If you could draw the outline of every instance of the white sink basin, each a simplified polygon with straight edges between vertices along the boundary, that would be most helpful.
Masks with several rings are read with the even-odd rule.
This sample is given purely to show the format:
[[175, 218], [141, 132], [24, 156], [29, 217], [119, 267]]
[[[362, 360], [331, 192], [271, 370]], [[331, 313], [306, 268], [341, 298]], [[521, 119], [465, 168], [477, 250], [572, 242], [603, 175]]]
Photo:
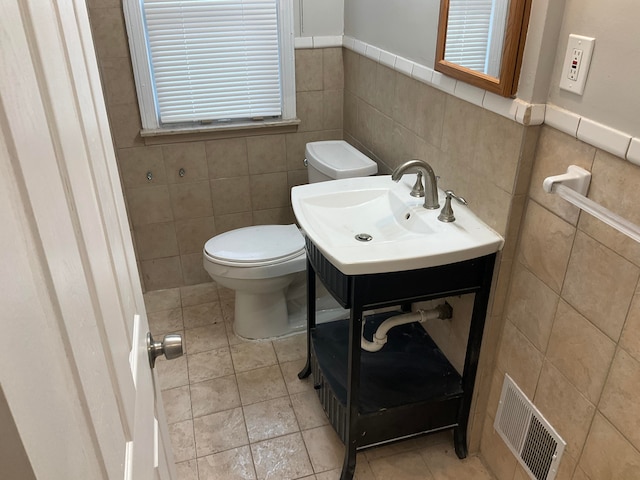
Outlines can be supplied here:
[[[423, 199], [411, 197], [409, 193], [417, 175], [408, 174], [395, 184], [389, 176], [362, 177], [324, 182], [294, 187], [291, 196], [294, 213], [301, 227], [312, 241], [339, 270], [348, 275], [355, 275], [410, 270], [454, 263], [494, 253], [502, 248], [504, 239], [474, 215], [470, 209], [453, 201], [456, 222], [446, 223], [437, 220], [440, 210], [428, 210], [423, 208]], [[439, 191], [439, 204], [444, 206], [444, 193]], [[356, 236], [371, 238], [367, 241], [358, 240]]]

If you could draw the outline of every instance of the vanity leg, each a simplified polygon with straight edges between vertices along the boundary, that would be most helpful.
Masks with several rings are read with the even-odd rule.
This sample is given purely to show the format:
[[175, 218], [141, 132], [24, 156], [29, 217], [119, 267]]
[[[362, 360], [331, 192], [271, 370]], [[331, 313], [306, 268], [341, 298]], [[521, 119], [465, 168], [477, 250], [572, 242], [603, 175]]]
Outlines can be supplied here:
[[302, 370], [298, 373], [298, 378], [303, 379], [307, 377], [311, 374], [311, 333], [316, 325], [316, 293], [316, 273], [309, 259], [307, 258], [307, 328], [307, 360], [305, 365]]
[[463, 394], [458, 414], [458, 424], [454, 429], [454, 445], [457, 456], [461, 459], [466, 457], [468, 452], [467, 439], [468, 424], [481, 346], [488, 304], [495, 257], [492, 257], [490, 261], [486, 261], [481, 288], [475, 294], [465, 359], [462, 382]]
[[459, 459], [463, 459], [467, 457], [468, 453], [467, 445], [466, 430], [459, 426], [454, 428], [454, 446], [456, 454]]
[[359, 427], [358, 422], [359, 409], [358, 407], [359, 399], [361, 352], [361, 335], [362, 315], [363, 311], [361, 307], [352, 301], [352, 305], [350, 318], [347, 381], [346, 425], [345, 446], [345, 456], [340, 480], [352, 480], [355, 471], [356, 463], [356, 451]]

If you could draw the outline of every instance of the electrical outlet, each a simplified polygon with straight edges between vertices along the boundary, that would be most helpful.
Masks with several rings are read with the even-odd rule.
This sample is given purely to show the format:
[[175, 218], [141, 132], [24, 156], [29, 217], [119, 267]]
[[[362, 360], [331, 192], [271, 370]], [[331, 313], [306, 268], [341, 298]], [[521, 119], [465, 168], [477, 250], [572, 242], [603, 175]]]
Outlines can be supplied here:
[[594, 47], [595, 42], [595, 38], [572, 34], [569, 37], [565, 58], [561, 72], [560, 87], [562, 89], [580, 95], [583, 93]]

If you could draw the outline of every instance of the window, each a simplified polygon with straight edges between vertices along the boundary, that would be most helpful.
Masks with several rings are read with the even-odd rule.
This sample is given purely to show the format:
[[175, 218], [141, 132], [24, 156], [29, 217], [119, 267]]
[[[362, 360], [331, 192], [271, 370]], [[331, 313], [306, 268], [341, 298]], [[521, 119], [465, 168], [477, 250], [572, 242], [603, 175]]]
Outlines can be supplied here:
[[291, 120], [295, 118], [295, 99], [292, 0], [125, 0], [124, 5], [143, 128], [149, 131], [198, 128], [209, 125], [232, 125], [279, 120]]

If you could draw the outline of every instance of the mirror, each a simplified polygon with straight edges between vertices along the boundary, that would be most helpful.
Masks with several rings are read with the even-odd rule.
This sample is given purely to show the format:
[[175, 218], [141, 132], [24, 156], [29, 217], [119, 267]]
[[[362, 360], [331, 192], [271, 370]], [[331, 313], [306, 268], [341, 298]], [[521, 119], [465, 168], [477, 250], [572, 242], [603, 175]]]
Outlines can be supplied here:
[[531, 4], [531, 0], [441, 0], [436, 56], [435, 70], [462, 81], [508, 98], [516, 93]]

